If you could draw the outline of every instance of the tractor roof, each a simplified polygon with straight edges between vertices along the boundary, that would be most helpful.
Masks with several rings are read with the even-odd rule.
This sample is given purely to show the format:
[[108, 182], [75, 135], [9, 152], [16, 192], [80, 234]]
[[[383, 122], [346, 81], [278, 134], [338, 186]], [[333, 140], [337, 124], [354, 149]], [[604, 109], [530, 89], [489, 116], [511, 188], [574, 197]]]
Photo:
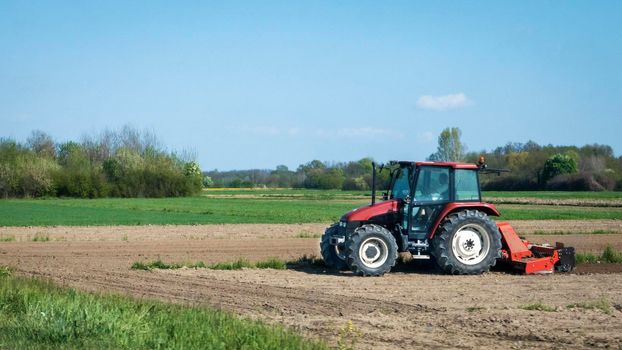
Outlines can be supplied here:
[[393, 161], [389, 163], [411, 166], [429, 166], [448, 167], [456, 169], [471, 169], [475, 170], [479, 169], [478, 165], [471, 163], [449, 162], [425, 161], [416, 161], [418, 162], [410, 161]]

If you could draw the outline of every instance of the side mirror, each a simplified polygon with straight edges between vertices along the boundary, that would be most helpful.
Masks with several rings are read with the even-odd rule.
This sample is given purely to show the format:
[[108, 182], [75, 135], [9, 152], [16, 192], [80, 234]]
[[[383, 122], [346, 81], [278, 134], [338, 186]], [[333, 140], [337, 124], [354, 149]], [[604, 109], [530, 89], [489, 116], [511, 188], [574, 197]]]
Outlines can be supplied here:
[[387, 192], [383, 192], [382, 194], [382, 198], [384, 201], [388, 200], [388, 194]]

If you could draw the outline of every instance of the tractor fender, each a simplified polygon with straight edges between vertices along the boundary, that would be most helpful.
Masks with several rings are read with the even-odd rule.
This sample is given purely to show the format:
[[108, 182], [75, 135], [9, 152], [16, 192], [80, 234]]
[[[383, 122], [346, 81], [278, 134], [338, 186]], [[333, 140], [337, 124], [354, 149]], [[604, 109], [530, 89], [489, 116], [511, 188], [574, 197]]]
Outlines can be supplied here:
[[438, 216], [435, 221], [432, 227], [431, 227], [429, 239], [433, 238], [441, 222], [449, 215], [456, 212], [466, 209], [478, 210], [483, 212], [490, 216], [500, 216], [500, 213], [494, 205], [486, 203], [480, 202], [456, 202], [448, 204]]

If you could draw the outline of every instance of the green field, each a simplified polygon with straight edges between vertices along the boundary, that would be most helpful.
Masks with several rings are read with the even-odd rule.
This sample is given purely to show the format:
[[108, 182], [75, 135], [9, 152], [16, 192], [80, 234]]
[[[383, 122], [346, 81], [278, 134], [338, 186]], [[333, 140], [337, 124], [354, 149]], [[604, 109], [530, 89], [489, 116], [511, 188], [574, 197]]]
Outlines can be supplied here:
[[[137, 199], [112, 198], [106, 199], [20, 199], [0, 200], [0, 226], [106, 225], [185, 224], [277, 223], [327, 223], [335, 221], [348, 210], [370, 203], [364, 192], [297, 190], [207, 190], [200, 196], [183, 198]], [[593, 207], [501, 204], [497, 206], [501, 210], [503, 220], [539, 220], [622, 219], [622, 207]], [[593, 199], [616, 200], [622, 198], [622, 193], [618, 192], [595, 193], [591, 192], [488, 192], [485, 196], [512, 198], [511, 196], [531, 196], [540, 198]]]
[[346, 203], [333, 200], [251, 199], [190, 197], [184, 198], [150, 199], [97, 199], [93, 200], [73, 199], [27, 200], [8, 200], [0, 201], [0, 226], [98, 225], [184, 224], [264, 223], [299, 223], [330, 222], [339, 218], [342, 214], [364, 202], [358, 204]]
[[189, 307], [114, 295], [86, 293], [59, 287], [47, 282], [11, 276], [7, 269], [0, 266], [0, 349], [74, 349], [78, 348], [99, 349], [293, 349], [329, 349], [324, 344], [304, 338], [280, 326], [272, 326], [259, 322], [242, 319], [227, 313], [204, 307]]
[[[207, 189], [203, 191], [203, 195], [212, 196], [229, 196], [233, 197], [242, 195], [266, 198], [278, 198], [287, 197], [315, 199], [319, 198], [338, 199], [346, 199], [369, 198], [372, 192], [368, 191], [352, 191], [330, 190], [290, 189]], [[583, 191], [579, 192], [567, 191], [483, 191], [482, 195], [484, 199], [488, 197], [509, 198], [527, 198], [550, 199], [582, 199], [605, 200], [622, 200], [622, 191], [610, 192], [587, 192]], [[377, 194], [379, 197], [383, 191], [378, 189]]]

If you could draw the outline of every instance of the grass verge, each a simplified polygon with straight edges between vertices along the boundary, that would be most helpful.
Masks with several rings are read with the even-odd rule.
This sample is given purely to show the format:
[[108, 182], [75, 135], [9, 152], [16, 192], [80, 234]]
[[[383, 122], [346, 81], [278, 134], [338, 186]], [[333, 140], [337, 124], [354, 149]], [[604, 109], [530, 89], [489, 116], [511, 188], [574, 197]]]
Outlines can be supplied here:
[[40, 233], [36, 233], [32, 240], [34, 242], [46, 242], [50, 241], [50, 239], [48, 235]]
[[4, 266], [0, 266], [0, 278], [6, 277], [10, 277], [12, 275], [13, 269], [9, 268], [11, 267]]
[[271, 258], [253, 263], [246, 259], [241, 258], [233, 262], [225, 262], [208, 265], [201, 261], [192, 263], [193, 262], [179, 263], [168, 263], [164, 262], [160, 259], [150, 262], [135, 262], [131, 267], [132, 269], [139, 270], [166, 269], [195, 268], [193, 269], [204, 268], [216, 270], [239, 270], [244, 268], [273, 269], [287, 269], [287, 262], [284, 261], [277, 258]]
[[300, 231], [296, 236], [296, 238], [313, 239], [321, 238], [322, 234], [320, 233], [312, 232], [304, 230], [305, 231]]
[[592, 301], [580, 303], [576, 303], [567, 305], [567, 308], [571, 309], [576, 308], [590, 310], [599, 310], [607, 314], [611, 314], [613, 310], [612, 303], [607, 299], [605, 297]]
[[277, 258], [269, 258], [269, 259], [261, 261], [259, 261], [255, 263], [255, 267], [261, 269], [276, 269], [283, 270], [287, 268], [287, 263], [284, 261]]
[[606, 263], [622, 263], [622, 252], [618, 251], [611, 246], [607, 246], [604, 250], [599, 256], [589, 252], [585, 253], [576, 253], [576, 261], [578, 264], [583, 263], [599, 263], [597, 262]]
[[303, 338], [280, 326], [272, 326], [260, 322], [242, 319], [227, 313], [203, 307], [190, 307], [145, 300], [139, 300], [116, 295], [86, 293], [59, 287], [49, 282], [6, 275], [0, 275], [0, 344], [0, 348], [62, 348], [170, 349], [329, 349], [325, 344]]
[[0, 242], [14, 242], [16, 239], [14, 235], [0, 235]]
[[521, 306], [520, 307], [521, 309], [526, 310], [540, 311], [551, 312], [555, 312], [557, 311], [555, 307], [549, 306], [540, 302], [536, 303], [534, 303]]

